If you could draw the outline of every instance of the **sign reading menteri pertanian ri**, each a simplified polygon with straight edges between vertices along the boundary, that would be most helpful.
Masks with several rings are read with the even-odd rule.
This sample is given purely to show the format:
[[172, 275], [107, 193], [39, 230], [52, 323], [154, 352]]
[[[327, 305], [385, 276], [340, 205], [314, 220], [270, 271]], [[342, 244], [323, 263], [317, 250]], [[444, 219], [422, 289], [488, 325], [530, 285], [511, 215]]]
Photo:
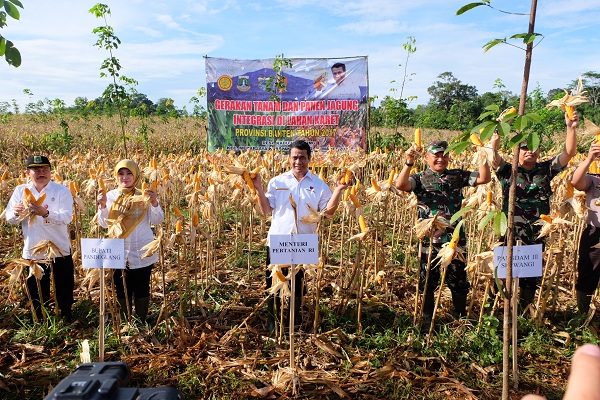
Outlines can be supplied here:
[[318, 247], [318, 234], [277, 234], [269, 236], [269, 242], [270, 260], [272, 264], [318, 264], [319, 260]]
[[[542, 244], [535, 244], [535, 245], [513, 246], [513, 255], [512, 274], [513, 278], [537, 277], [542, 276]], [[507, 246], [498, 246], [494, 248], [494, 267], [497, 268], [498, 274], [498, 278], [506, 278], [506, 266]]]
[[102, 239], [96, 238], [81, 238], [82, 267], [87, 268], [125, 269], [124, 239], [110, 239], [106, 238]]

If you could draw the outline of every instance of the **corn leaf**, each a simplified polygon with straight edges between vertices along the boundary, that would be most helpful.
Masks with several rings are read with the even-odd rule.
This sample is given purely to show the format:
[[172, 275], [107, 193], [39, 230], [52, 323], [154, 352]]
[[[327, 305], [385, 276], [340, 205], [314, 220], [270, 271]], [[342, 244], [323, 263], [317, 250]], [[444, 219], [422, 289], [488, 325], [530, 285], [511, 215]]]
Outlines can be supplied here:
[[531, 132], [527, 138], [527, 144], [528, 148], [532, 151], [534, 151], [538, 149], [541, 141], [539, 136], [536, 132]]
[[479, 6], [486, 5], [488, 5], [489, 1], [487, 2], [480, 2], [470, 3], [463, 6], [458, 10], [457, 9], [456, 16], [461, 15], [466, 12]]
[[467, 212], [475, 208], [473, 207], [475, 206], [469, 206], [467, 207], [461, 208], [458, 212], [454, 213], [450, 220], [450, 224], [453, 224]]
[[503, 236], [505, 233], [507, 229], [507, 218], [505, 213], [503, 212], [499, 212], [495, 215], [494, 220], [494, 231], [497, 236]]
[[506, 137], [509, 135], [510, 131], [511, 130], [510, 125], [505, 122], [501, 122], [497, 124], [497, 128], [498, 130], [502, 135]]
[[457, 242], [460, 234], [460, 231], [464, 222], [464, 220], [461, 220], [454, 229], [452, 236], [452, 241]]
[[[483, 122], [471, 129], [470, 133], [479, 133], [479, 131], [483, 129], [485, 132], [485, 130], [495, 126], [495, 122], [487, 120]], [[486, 114], [491, 115], [495, 115], [494, 111], [489, 113], [483, 113]]]
[[478, 230], [483, 230], [490, 220], [492, 220], [499, 211], [490, 211], [482, 218], [478, 225]]
[[457, 154], [459, 154], [472, 144], [470, 141], [463, 141], [465, 142], [461, 142], [455, 143], [453, 144], [448, 147], [444, 154], [448, 154], [449, 152], [453, 151]]
[[496, 124], [492, 123], [483, 129], [483, 130], [480, 134], [480, 139], [484, 142], [491, 138], [496, 129]]
[[506, 38], [502, 38], [504, 39], [494, 39], [488, 42], [482, 47], [484, 50], [485, 53], [495, 46], [501, 43], [506, 43]]
[[524, 133], [518, 133], [510, 139], [509, 144], [509, 148], [513, 148], [514, 147], [523, 141], [527, 135]]

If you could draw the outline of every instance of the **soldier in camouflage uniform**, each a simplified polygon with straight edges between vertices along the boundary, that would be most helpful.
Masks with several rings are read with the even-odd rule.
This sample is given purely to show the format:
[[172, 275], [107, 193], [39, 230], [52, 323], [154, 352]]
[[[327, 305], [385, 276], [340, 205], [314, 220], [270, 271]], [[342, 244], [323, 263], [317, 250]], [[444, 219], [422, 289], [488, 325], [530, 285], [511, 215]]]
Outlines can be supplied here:
[[[542, 226], [534, 224], [542, 214], [550, 214], [551, 181], [557, 174], [561, 172], [576, 153], [576, 128], [578, 124], [578, 118], [576, 114], [571, 121], [565, 113], [566, 132], [565, 147], [561, 153], [549, 160], [537, 162], [540, 152], [539, 148], [535, 151], [528, 150], [527, 143], [520, 143], [519, 163], [516, 181], [514, 220], [514, 241], [521, 240], [524, 245], [537, 244], [544, 244], [544, 238], [537, 239]], [[508, 213], [508, 200], [511, 181], [511, 165], [501, 158], [497, 152], [499, 145], [499, 137], [495, 134], [489, 145], [496, 150], [496, 158], [498, 162], [496, 173], [502, 187], [503, 195], [503, 212]], [[540, 278], [519, 278], [519, 284], [520, 288], [519, 307], [521, 311], [533, 302], [539, 279]]]
[[[425, 159], [427, 166], [425, 171], [410, 175], [410, 170], [414, 163], [415, 158], [420, 150], [413, 144], [406, 154], [406, 162], [395, 183], [398, 189], [408, 192], [414, 192], [418, 200], [418, 219], [426, 219], [431, 218], [437, 214], [449, 221], [454, 213], [460, 210], [463, 197], [462, 189], [467, 186], [474, 186], [487, 183], [491, 180], [490, 167], [486, 164], [480, 166], [479, 171], [469, 171], [458, 169], [447, 169], [450, 154], [444, 154], [448, 145], [446, 141], [434, 141], [428, 145]], [[459, 317], [465, 315], [467, 296], [469, 289], [469, 284], [465, 269], [465, 263], [455, 258], [448, 267], [446, 279], [448, 286], [451, 290], [455, 316]], [[430, 319], [433, 313], [434, 303], [434, 293], [440, 282], [440, 267], [431, 265], [423, 306], [424, 320]], [[423, 241], [420, 259], [420, 272], [419, 289], [422, 294], [424, 289], [427, 270], [429, 247], [429, 237]], [[445, 231], [437, 230], [432, 237], [432, 260], [436, 257], [443, 244], [450, 241], [452, 234], [452, 227]], [[460, 247], [465, 248], [466, 240], [461, 231]]]

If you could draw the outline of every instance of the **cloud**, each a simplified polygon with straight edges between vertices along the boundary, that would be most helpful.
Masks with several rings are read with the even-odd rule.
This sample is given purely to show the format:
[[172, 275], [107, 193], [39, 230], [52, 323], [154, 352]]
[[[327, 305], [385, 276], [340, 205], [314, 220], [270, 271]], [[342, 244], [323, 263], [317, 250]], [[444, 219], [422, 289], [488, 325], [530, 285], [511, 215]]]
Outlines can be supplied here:
[[393, 34], [406, 32], [406, 27], [397, 20], [391, 20], [370, 21], [363, 21], [345, 24], [340, 25], [340, 29], [361, 35], [370, 36], [375, 36], [385, 34]]

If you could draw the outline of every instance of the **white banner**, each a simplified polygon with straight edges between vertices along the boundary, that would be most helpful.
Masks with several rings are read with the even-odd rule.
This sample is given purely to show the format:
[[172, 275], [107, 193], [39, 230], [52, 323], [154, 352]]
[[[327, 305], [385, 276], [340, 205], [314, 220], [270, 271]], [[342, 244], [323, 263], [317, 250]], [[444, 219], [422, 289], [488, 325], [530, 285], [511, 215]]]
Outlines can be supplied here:
[[[513, 253], [512, 274], [513, 278], [538, 277], [542, 276], [542, 252], [543, 252], [541, 243], [536, 245], [514, 246], [513, 249]], [[498, 246], [494, 248], [494, 266], [497, 270], [499, 278], [506, 278], [506, 264], [507, 246]]]
[[82, 263], [83, 268], [95, 268], [118, 269], [125, 269], [124, 239], [114, 239], [82, 238], [81, 241]]
[[272, 264], [318, 264], [319, 260], [318, 247], [318, 234], [294, 234], [278, 235], [270, 235], [269, 242], [270, 260]]

